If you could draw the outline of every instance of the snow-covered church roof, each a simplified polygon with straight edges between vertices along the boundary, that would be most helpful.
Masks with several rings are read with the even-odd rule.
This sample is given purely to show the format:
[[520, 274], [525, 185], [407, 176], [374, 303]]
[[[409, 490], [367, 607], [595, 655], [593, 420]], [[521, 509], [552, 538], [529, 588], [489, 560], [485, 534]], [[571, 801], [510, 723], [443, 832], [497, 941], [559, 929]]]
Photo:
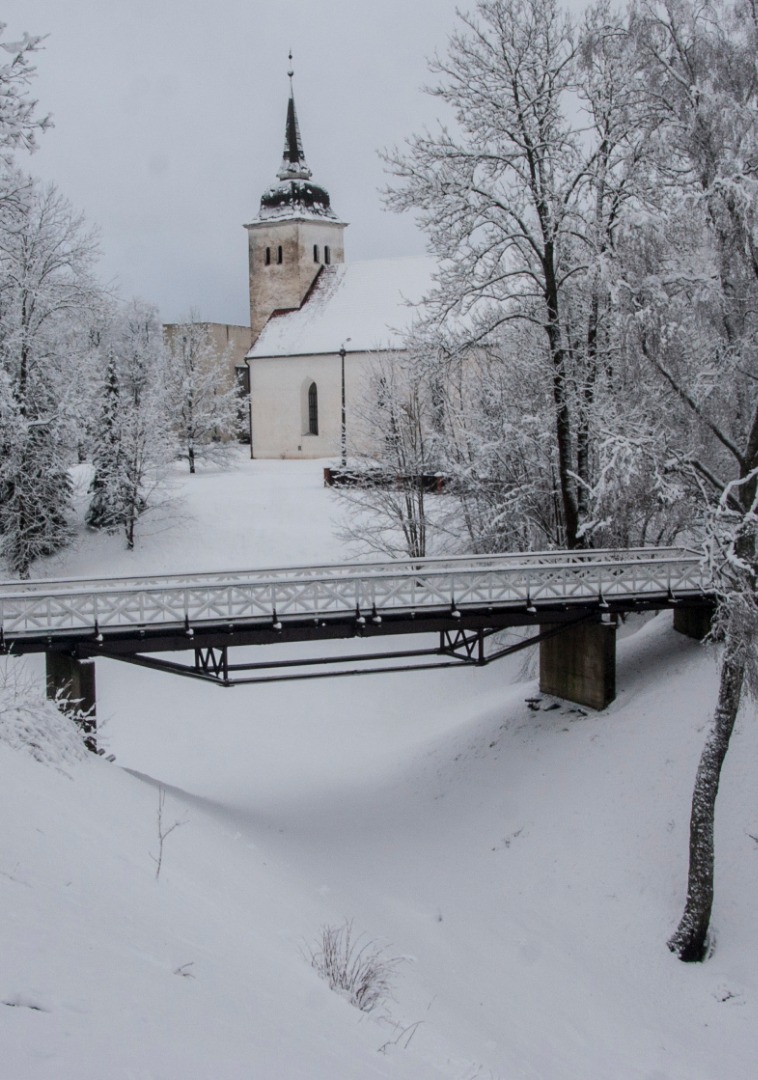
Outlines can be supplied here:
[[248, 355], [249, 359], [338, 352], [343, 342], [350, 352], [402, 348], [402, 337], [419, 317], [418, 305], [432, 289], [436, 262], [428, 257], [408, 257], [367, 261], [323, 267], [307, 297], [299, 309], [275, 312], [268, 321]]

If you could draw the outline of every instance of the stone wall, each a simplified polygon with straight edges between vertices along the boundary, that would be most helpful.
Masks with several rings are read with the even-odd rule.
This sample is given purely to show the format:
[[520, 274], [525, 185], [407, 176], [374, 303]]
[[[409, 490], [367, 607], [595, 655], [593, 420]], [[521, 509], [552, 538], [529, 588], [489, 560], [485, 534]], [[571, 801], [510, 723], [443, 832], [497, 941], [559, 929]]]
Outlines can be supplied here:
[[[228, 364], [224, 373], [224, 381], [230, 385], [236, 377], [236, 370], [244, 365], [244, 359], [251, 346], [251, 330], [249, 326], [205, 322], [196, 324], [207, 332], [219, 362], [224, 355], [225, 351], [229, 346]], [[165, 324], [163, 328], [166, 341], [170, 347], [173, 339], [183, 333], [187, 324]]]

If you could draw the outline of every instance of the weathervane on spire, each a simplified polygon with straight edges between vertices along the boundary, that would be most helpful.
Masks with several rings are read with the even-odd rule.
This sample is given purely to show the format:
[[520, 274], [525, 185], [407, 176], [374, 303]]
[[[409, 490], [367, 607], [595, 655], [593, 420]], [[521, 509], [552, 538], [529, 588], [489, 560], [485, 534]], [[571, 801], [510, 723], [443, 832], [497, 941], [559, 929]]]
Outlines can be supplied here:
[[293, 66], [293, 56], [291, 48], [288, 55], [289, 63], [289, 69], [287, 73], [290, 80], [290, 84], [292, 89], [292, 81], [294, 73]]

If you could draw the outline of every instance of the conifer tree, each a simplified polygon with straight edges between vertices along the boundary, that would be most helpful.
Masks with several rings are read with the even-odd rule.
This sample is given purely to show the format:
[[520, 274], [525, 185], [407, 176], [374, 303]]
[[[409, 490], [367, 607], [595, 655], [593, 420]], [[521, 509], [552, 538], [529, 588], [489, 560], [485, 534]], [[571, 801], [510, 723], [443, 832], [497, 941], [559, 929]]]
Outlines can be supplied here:
[[91, 501], [86, 514], [86, 522], [91, 528], [115, 531], [122, 525], [123, 512], [120, 476], [123, 456], [119, 436], [119, 409], [120, 393], [115, 355], [112, 347], [108, 353], [108, 362], [100, 392], [100, 409], [96, 426], [93, 433], [93, 476], [90, 486]]
[[58, 550], [69, 538], [67, 522], [71, 489], [67, 471], [75, 423], [70, 391], [73, 369], [82, 359], [86, 344], [76, 320], [94, 303], [99, 291], [90, 274], [96, 247], [81, 218], [55, 188], [31, 181], [16, 205], [5, 207], [0, 235], [0, 285], [4, 301], [0, 313], [0, 364], [7, 380], [3, 424], [5, 432], [15, 431], [12, 443], [7, 443], [3, 461], [0, 515], [3, 551], [12, 570], [27, 578], [34, 559]]

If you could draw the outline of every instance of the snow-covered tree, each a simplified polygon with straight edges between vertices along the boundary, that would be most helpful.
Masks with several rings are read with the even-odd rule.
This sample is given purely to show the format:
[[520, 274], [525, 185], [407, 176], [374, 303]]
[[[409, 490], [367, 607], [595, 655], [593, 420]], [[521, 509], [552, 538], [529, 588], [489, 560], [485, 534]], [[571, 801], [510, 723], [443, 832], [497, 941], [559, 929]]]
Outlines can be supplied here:
[[68, 470], [57, 457], [65, 440], [65, 429], [54, 401], [42, 406], [38, 397], [31, 416], [21, 408], [12, 387], [3, 372], [3, 386], [0, 392], [0, 533], [3, 554], [10, 569], [24, 579], [29, 577], [31, 565], [36, 558], [53, 554], [69, 541], [71, 533], [68, 511], [72, 488]]
[[32, 152], [36, 147], [36, 135], [50, 126], [50, 117], [36, 117], [37, 102], [29, 97], [27, 91], [35, 72], [31, 57], [41, 46], [43, 38], [26, 34], [17, 42], [2, 41], [7, 25], [0, 21], [0, 48], [7, 58], [0, 65], [0, 160], [6, 167], [10, 165], [14, 151], [20, 148]]
[[99, 408], [93, 431], [92, 450], [93, 477], [90, 486], [91, 499], [86, 515], [86, 522], [91, 528], [117, 531], [123, 522], [123, 485], [122, 481], [124, 466], [120, 427], [120, 386], [115, 351], [109, 347], [105, 372], [95, 398]]
[[210, 336], [207, 326], [198, 320], [196, 313], [190, 313], [188, 321], [173, 328], [168, 341], [171, 364], [171, 389], [173, 401], [174, 426], [181, 454], [188, 462], [190, 473], [195, 474], [197, 462], [224, 464], [228, 459], [239, 425], [240, 400], [238, 387], [230, 375], [230, 349], [219, 356]]
[[[602, 2], [590, 10], [578, 31], [552, 0], [480, 0], [433, 69], [440, 78], [432, 92], [453, 110], [451, 126], [412, 139], [406, 150], [386, 157], [396, 179], [389, 205], [418, 213], [441, 265], [432, 313], [438, 325], [448, 325], [445, 387], [447, 472], [460, 478], [464, 520], [491, 543], [512, 510], [524, 522], [529, 501], [519, 494], [518, 456], [525, 451], [529, 420], [536, 419], [524, 473], [537, 484], [546, 474], [555, 497], [556, 544], [625, 544], [664, 540], [701, 530], [719, 601], [717, 624], [723, 640], [722, 686], [693, 791], [688, 896], [682, 920], [668, 944], [684, 960], [704, 958], [713, 896], [713, 820], [721, 769], [745, 687], [758, 686], [755, 644], [758, 632], [758, 169], [758, 11], [754, 0], [729, 5], [719, 0], [640, 0], [621, 18]], [[530, 321], [544, 340], [514, 348], [507, 324]], [[533, 522], [550, 523], [544, 498]], [[522, 382], [508, 384], [506, 365]], [[544, 443], [552, 425], [552, 448]]]
[[97, 407], [99, 420], [94, 434], [92, 497], [86, 520], [92, 527], [124, 531], [128, 549], [134, 548], [138, 518], [163, 501], [169, 465], [177, 450], [172, 431], [172, 404], [168, 355], [157, 310], [136, 300], [113, 312], [111, 326], [104, 342], [106, 356]]
[[37, 102], [28, 95], [29, 88], [34, 75], [33, 54], [41, 48], [43, 38], [24, 34], [21, 40], [14, 42], [3, 41], [7, 24], [0, 22], [0, 227], [4, 227], [1, 220], [6, 211], [14, 209], [28, 191], [30, 179], [14, 167], [14, 155], [17, 150], [32, 152], [37, 148], [37, 136], [52, 124], [49, 116], [37, 117]]
[[74, 441], [73, 373], [86, 348], [82, 317], [97, 300], [99, 294], [91, 273], [96, 251], [95, 242], [81, 218], [55, 188], [29, 180], [19, 201], [5, 208], [0, 236], [0, 367], [4, 374], [2, 433], [4, 451], [0, 465], [0, 529], [3, 551], [11, 569], [26, 578], [35, 559], [58, 549], [67, 540], [70, 485], [68, 475], [69, 449]]
[[456, 516], [464, 525], [468, 549], [476, 553], [543, 548], [558, 545], [561, 534], [561, 516], [556, 501], [557, 462], [551, 424], [550, 387], [543, 369], [534, 369], [534, 327], [511, 324], [498, 335], [498, 341], [454, 361], [443, 362], [444, 379], [438, 374], [440, 389], [439, 467], [445, 477], [445, 489], [456, 499], [458, 511], [447, 524], [448, 536], [454, 532]]
[[758, 114], [758, 12], [751, 2], [730, 8], [718, 0], [696, 5], [689, 0], [641, 0], [632, 26], [644, 67], [646, 118], [655, 160], [649, 216], [624, 239], [630, 345], [657, 379], [658, 407], [675, 438], [667, 469], [676, 472], [694, 500], [706, 537], [705, 550], [719, 601], [717, 617], [723, 649], [719, 697], [696, 777], [691, 813], [689, 880], [684, 914], [668, 945], [682, 960], [701, 960], [706, 956], [714, 886], [714, 813], [721, 772], [744, 689], [758, 687], [755, 645], [758, 633], [758, 516]]
[[423, 557], [428, 554], [429, 535], [437, 523], [431, 509], [435, 473], [434, 439], [431, 423], [434, 413], [429, 381], [412, 350], [404, 360], [383, 361], [376, 358], [363, 399], [355, 408], [354, 425], [357, 431], [349, 469], [357, 483], [338, 489], [343, 498], [352, 504], [353, 511], [344, 535], [365, 550], [379, 551], [392, 557]]
[[32, 59], [43, 39], [26, 35], [18, 42], [2, 42], [6, 24], [0, 23], [0, 543], [10, 569], [27, 578], [34, 559], [57, 550], [68, 538], [68, 505], [71, 489], [67, 468], [67, 450], [75, 437], [72, 404], [75, 399], [73, 374], [81, 354], [81, 320], [97, 292], [91, 276], [96, 246], [83, 221], [53, 186], [44, 187], [15, 167], [14, 155], [17, 150], [34, 151], [38, 134], [50, 124], [49, 118], [36, 116], [36, 102], [27, 94], [34, 71]]
[[440, 79], [431, 91], [453, 111], [452, 126], [411, 139], [407, 150], [386, 155], [396, 182], [387, 199], [393, 209], [417, 211], [441, 266], [432, 312], [440, 322], [455, 320], [459, 340], [496, 349], [508, 324], [519, 320], [539, 328], [531, 340], [533, 378], [547, 384], [554, 453], [559, 541], [573, 547], [587, 542], [585, 494], [591, 486], [593, 419], [600, 410], [598, 387], [610, 385], [606, 319], [611, 296], [605, 277], [607, 257], [621, 213], [633, 195], [641, 142], [634, 134], [630, 100], [616, 84], [630, 63], [621, 27], [604, 6], [580, 33], [555, 0], [479, 0], [472, 15], [461, 15], [462, 29], [452, 37], [447, 56], [431, 66]]

